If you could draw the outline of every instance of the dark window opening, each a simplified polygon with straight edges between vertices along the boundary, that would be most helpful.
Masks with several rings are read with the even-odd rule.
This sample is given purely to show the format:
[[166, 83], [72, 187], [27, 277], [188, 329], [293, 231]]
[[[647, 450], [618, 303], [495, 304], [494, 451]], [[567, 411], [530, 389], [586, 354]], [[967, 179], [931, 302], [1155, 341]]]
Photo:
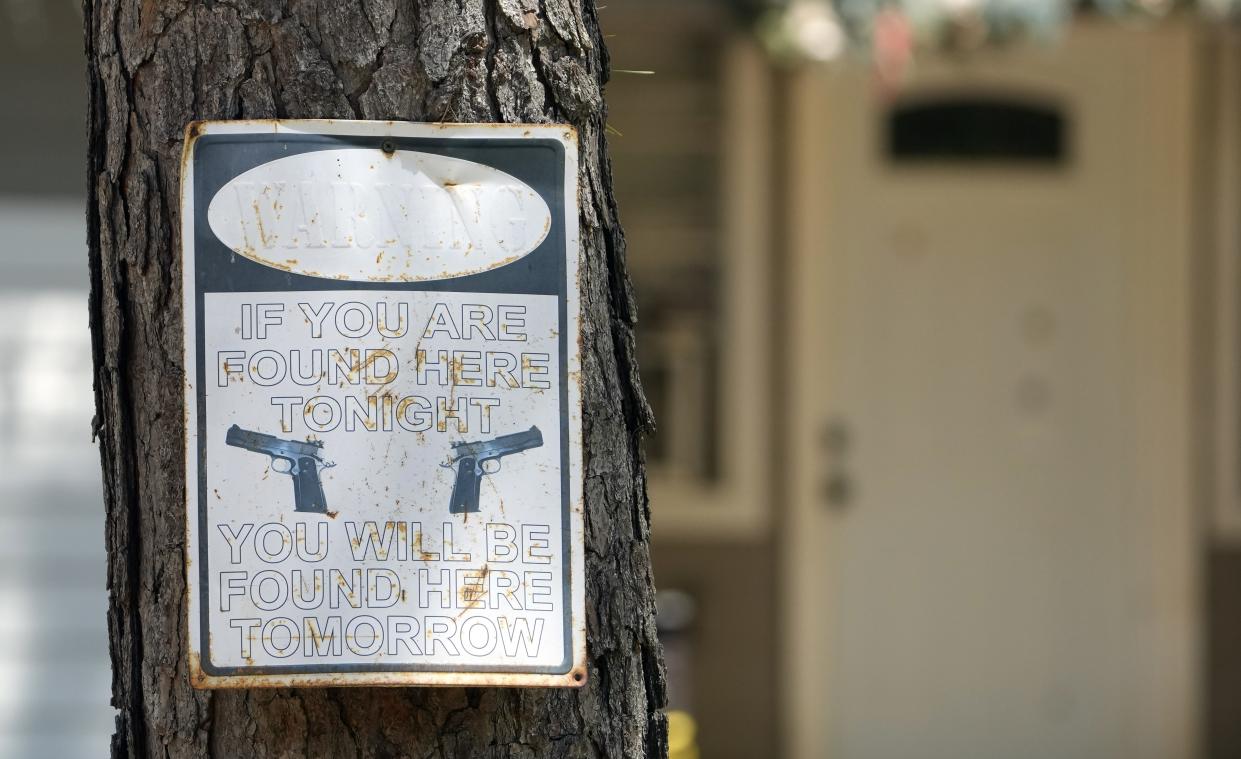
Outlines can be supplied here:
[[888, 155], [894, 162], [951, 161], [990, 163], [1017, 162], [1035, 164], [1062, 164], [1066, 155], [1066, 120], [1056, 107], [996, 97], [953, 97], [898, 104], [889, 113], [887, 121]]

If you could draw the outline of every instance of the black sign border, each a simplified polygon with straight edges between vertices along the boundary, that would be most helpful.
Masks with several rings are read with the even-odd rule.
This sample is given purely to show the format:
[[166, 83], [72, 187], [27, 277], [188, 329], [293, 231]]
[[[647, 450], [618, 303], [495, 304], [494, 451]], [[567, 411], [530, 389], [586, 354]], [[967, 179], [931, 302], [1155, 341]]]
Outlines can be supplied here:
[[[199, 611], [199, 664], [204, 674], [213, 677], [304, 675], [384, 672], [505, 673], [566, 675], [573, 670], [572, 518], [571, 510], [568, 343], [568, 287], [568, 255], [578, 256], [578, 250], [568, 250], [565, 148], [559, 140], [544, 138], [419, 137], [373, 134], [330, 134], [275, 131], [200, 135], [191, 146], [193, 193], [193, 261], [183, 260], [183, 266], [194, 266], [197, 451], [197, 492]], [[349, 664], [307, 664], [228, 667], [211, 664], [208, 546], [208, 509], [204, 297], [207, 292], [285, 292], [359, 290], [407, 292], [474, 292], [552, 295], [558, 296], [559, 327], [561, 444], [561, 509], [563, 657], [557, 665]], [[457, 158], [489, 166], [518, 178], [541, 195], [552, 213], [552, 222], [546, 239], [529, 255], [496, 269], [463, 277], [419, 282], [360, 282], [311, 277], [269, 267], [233, 252], [211, 232], [207, 217], [210, 201], [228, 181], [256, 166], [287, 156], [332, 149], [369, 148], [381, 151], [386, 141], [396, 148]]]

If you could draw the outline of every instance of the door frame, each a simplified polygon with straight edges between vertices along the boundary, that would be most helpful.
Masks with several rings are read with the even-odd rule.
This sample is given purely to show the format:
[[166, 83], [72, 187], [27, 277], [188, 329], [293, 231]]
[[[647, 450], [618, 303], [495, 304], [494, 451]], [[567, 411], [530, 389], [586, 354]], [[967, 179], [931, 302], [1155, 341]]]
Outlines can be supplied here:
[[[1200, 747], [1200, 634], [1199, 561], [1202, 542], [1200, 510], [1193, 489], [1193, 462], [1201, 443], [1192, 434], [1192, 256], [1194, 245], [1194, 180], [1193, 141], [1197, 87], [1196, 28], [1192, 22], [1167, 22], [1157, 29], [1138, 32], [1110, 22], [1076, 21], [1066, 33], [1070, 43], [1112, 34], [1150, 34], [1160, 53], [1150, 56], [1151, 89], [1167, 95], [1158, 117], [1134, 128], [1148, 129], [1167, 150], [1148, 157], [1167, 180], [1160, 187], [1139, 189], [1145, 213], [1133, 223], [1162, 217], [1167, 223], [1151, 226], [1152, 244], [1137, 251], [1127, 298], [1127, 319], [1147, 350], [1131, 352], [1138, 404], [1146, 411], [1136, 426], [1137, 488], [1151, 504], [1172, 504], [1159, 510], [1165, 539], [1149, 558], [1161, 567], [1155, 607], [1160, 611], [1160, 647], [1169, 653], [1158, 662], [1165, 686], [1152, 710], [1168, 722], [1163, 732], [1173, 737], [1168, 756], [1196, 757]], [[781, 687], [784, 754], [795, 759], [824, 757], [827, 744], [825, 710], [832, 709], [833, 694], [827, 689], [830, 605], [830, 561], [838, 536], [822, 497], [826, 471], [822, 449], [823, 400], [835, 351], [819, 326], [830, 313], [821, 288], [832, 266], [833, 253], [824, 230], [831, 224], [832, 192], [818, 178], [827, 161], [833, 125], [825, 84], [840, 72], [830, 66], [805, 67], [789, 74], [784, 93], [784, 173], [787, 191], [783, 222], [788, 240], [781, 290], [788, 296], [783, 315], [787, 340], [784, 470], [787, 503], [775, 528], [779, 566]]]
[[[721, 48], [721, 120], [719, 202], [719, 332], [728, 337], [720, 344], [718, 389], [713, 411], [717, 419], [718, 475], [710, 481], [648, 461], [648, 489], [652, 503], [658, 504], [652, 517], [657, 540], [678, 539], [700, 541], [762, 541], [769, 536], [773, 505], [769, 497], [772, 466], [768, 456], [771, 432], [772, 334], [773, 326], [771, 244], [773, 166], [768, 152], [776, 129], [772, 116], [776, 107], [771, 91], [772, 69], [756, 39], [737, 30], [729, 35]], [[694, 427], [694, 418], [684, 417], [669, 424], [675, 438], [677, 426]], [[696, 429], [686, 436], [688, 445], [702, 445], [702, 430]]]
[[1202, 361], [1201, 410], [1204, 432], [1212, 439], [1215, 455], [1203, 458], [1202, 476], [1210, 482], [1208, 495], [1211, 539], [1217, 545], [1229, 548], [1241, 546], [1241, 432], [1241, 316], [1241, 224], [1235, 211], [1241, 203], [1241, 76], [1241, 31], [1230, 26], [1205, 31], [1206, 65], [1210, 67], [1203, 80], [1203, 97], [1210, 102], [1201, 130], [1202, 205], [1210, 226], [1204, 233], [1204, 261], [1197, 284], [1201, 289]]

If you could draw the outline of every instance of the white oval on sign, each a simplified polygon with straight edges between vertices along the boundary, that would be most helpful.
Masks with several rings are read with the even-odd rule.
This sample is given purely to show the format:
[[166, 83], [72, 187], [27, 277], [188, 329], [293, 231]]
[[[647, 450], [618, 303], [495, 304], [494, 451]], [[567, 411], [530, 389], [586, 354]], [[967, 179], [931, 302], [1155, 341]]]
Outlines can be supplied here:
[[225, 245], [256, 262], [298, 274], [335, 279], [369, 281], [419, 281], [453, 278], [484, 272], [510, 263], [532, 252], [548, 234], [552, 218], [547, 204], [532, 188], [509, 174], [476, 162], [428, 153], [357, 148], [316, 151], [277, 159], [249, 170], [229, 181], [215, 194], [208, 207], [208, 225]]

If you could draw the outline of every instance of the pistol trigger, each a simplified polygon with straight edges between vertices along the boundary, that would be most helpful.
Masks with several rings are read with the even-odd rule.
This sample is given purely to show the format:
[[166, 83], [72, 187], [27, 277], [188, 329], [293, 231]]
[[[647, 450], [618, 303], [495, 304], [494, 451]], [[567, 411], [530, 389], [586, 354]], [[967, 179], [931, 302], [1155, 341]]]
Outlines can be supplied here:
[[294, 463], [292, 460], [282, 457], [273, 456], [271, 459], [271, 468], [278, 473], [285, 474], [289, 474], [294, 473]]
[[494, 459], [486, 459], [480, 462], [480, 473], [489, 475], [497, 473], [501, 468], [500, 460], [498, 458]]

